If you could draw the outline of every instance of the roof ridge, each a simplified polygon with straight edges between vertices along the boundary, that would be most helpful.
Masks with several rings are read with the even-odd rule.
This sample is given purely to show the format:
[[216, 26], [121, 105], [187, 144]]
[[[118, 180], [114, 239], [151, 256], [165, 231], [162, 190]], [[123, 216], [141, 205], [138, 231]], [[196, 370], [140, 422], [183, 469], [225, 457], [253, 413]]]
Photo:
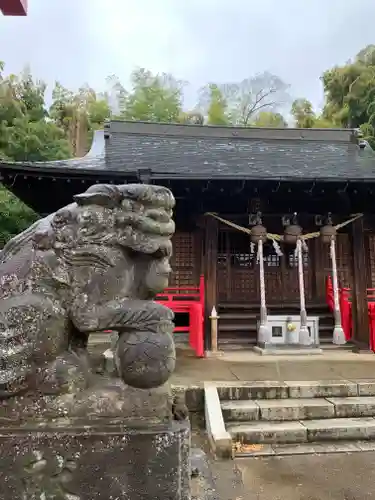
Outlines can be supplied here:
[[269, 139], [292, 140], [312, 140], [332, 142], [357, 142], [357, 133], [355, 129], [328, 129], [274, 128], [246, 127], [199, 125], [191, 124], [165, 123], [130, 121], [112, 120], [105, 123], [106, 135], [113, 133], [120, 133], [132, 135], [154, 135], [174, 137], [213, 138], [254, 139], [260, 139], [265, 140]]

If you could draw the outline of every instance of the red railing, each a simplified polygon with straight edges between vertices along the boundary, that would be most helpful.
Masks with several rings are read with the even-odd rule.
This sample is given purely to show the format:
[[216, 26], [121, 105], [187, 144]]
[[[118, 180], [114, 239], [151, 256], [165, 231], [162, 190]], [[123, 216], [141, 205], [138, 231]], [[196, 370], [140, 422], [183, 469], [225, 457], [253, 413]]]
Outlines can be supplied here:
[[[189, 343], [192, 348], [198, 357], [204, 357], [204, 333], [203, 335], [205, 297], [204, 290], [204, 276], [201, 274], [198, 286], [184, 287], [167, 287], [163, 293], [157, 295], [156, 301], [170, 308], [175, 313], [187, 313], [189, 317], [189, 324], [186, 326], [175, 327], [174, 332], [187, 332], [189, 335]], [[112, 333], [109, 329], [103, 333]]]
[[[339, 288], [339, 294], [340, 306], [342, 326], [347, 340], [349, 340], [352, 336], [352, 313], [351, 290], [350, 288]], [[370, 347], [373, 351], [375, 348], [375, 288], [368, 288], [367, 293], [368, 309], [370, 329]], [[333, 313], [334, 306], [332, 280], [330, 276], [327, 280], [326, 297], [329, 308]]]
[[170, 308], [175, 313], [187, 313], [189, 316], [189, 324], [186, 326], [180, 326], [175, 328], [174, 332], [187, 332], [189, 335], [189, 344], [195, 352], [198, 357], [204, 357], [204, 340], [203, 336], [204, 310], [205, 297], [204, 292], [204, 278], [201, 274], [198, 286], [180, 287], [169, 287], [162, 293], [156, 297], [156, 301]]

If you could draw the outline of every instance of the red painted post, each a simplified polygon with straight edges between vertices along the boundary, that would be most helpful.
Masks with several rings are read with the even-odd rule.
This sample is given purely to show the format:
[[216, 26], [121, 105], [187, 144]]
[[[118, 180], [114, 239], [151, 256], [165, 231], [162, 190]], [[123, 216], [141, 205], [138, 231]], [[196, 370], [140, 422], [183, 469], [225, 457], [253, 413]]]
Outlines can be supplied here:
[[0, 10], [4, 16], [27, 16], [28, 4], [28, 0], [0, 0]]

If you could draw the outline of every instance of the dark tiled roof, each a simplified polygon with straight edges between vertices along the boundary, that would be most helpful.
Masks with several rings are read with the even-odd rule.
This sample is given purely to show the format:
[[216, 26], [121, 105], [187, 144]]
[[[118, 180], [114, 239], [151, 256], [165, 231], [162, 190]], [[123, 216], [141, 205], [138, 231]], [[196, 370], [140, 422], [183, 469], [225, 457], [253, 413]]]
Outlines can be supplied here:
[[189, 128], [176, 126], [163, 126], [155, 124], [143, 124], [146, 133], [142, 133], [142, 124], [115, 123], [108, 127], [109, 138], [106, 145], [106, 161], [107, 169], [124, 171], [138, 169], [149, 169], [154, 176], [161, 177], [230, 178], [267, 179], [330, 179], [334, 180], [357, 179], [375, 179], [375, 153], [368, 147], [361, 150], [351, 130], [301, 130], [291, 129], [275, 130], [247, 129], [243, 130], [223, 128], [199, 127], [189, 132]]
[[375, 153], [368, 145], [363, 148], [359, 147], [355, 132], [351, 130], [287, 129], [266, 129], [196, 126], [111, 121], [106, 127], [106, 131], [97, 131], [90, 151], [84, 158], [50, 162], [18, 163], [0, 165], [3, 169], [22, 168], [44, 171], [59, 171], [87, 173], [111, 172], [115, 175], [129, 175], [146, 169], [153, 178], [202, 178], [206, 179], [223, 178], [293, 180], [311, 179], [318, 180], [375, 180]]
[[104, 131], [100, 130], [95, 132], [90, 150], [84, 157], [46, 162], [18, 162], [6, 163], [2, 164], [11, 168], [16, 168], [22, 165], [23, 166], [35, 169], [37, 168], [44, 169], [55, 169], [60, 171], [80, 170], [84, 170], [88, 171], [92, 170], [97, 171], [105, 170], [105, 150]]

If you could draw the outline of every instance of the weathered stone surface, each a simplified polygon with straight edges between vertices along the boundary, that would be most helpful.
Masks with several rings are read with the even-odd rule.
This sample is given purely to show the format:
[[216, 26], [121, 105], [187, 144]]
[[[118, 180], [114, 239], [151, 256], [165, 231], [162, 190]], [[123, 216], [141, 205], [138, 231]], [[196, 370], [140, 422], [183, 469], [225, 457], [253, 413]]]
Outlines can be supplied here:
[[360, 380], [356, 381], [358, 389], [358, 395], [361, 396], [375, 396], [375, 380], [373, 379], [371, 380]]
[[331, 381], [327, 380], [321, 381], [287, 381], [286, 384], [289, 389], [289, 398], [302, 398], [347, 397], [352, 397], [357, 396], [358, 393], [357, 384], [351, 381], [339, 380], [340, 381], [334, 380]]
[[314, 399], [310, 398], [306, 399], [267, 400], [259, 400], [255, 402], [260, 407], [260, 420], [277, 421], [298, 420], [323, 418], [332, 418], [335, 416], [334, 405], [324, 399]]
[[[39, 221], [7, 243], [0, 255], [0, 349], [2, 364], [0, 375], [0, 395], [13, 396], [26, 388], [48, 393], [57, 388], [56, 383], [63, 377], [53, 375], [53, 371], [62, 371], [63, 360], [73, 352], [87, 350], [89, 333], [111, 330], [119, 333], [115, 351], [115, 361], [119, 374], [126, 384], [141, 389], [153, 388], [164, 384], [173, 372], [175, 364], [175, 351], [173, 339], [173, 313], [166, 307], [152, 300], [168, 285], [174, 228], [172, 213], [175, 202], [172, 194], [166, 187], [134, 184], [116, 186], [96, 184], [85, 192], [74, 197], [75, 202]], [[82, 387], [71, 380], [74, 370], [70, 368], [67, 380], [63, 380], [63, 393], [68, 385], [74, 391]], [[79, 381], [85, 376], [84, 366], [79, 374], [75, 368], [75, 375]]]
[[349, 398], [326, 398], [335, 406], [335, 413], [336, 417], [362, 417], [375, 416], [375, 397], [353, 397]]
[[217, 385], [217, 389], [221, 400], [236, 400], [259, 399], [273, 399], [286, 398], [289, 396], [288, 387], [285, 383], [277, 381], [255, 381], [253, 382], [241, 383], [237, 382], [219, 383]]
[[180, 394], [184, 394], [185, 400], [186, 405], [191, 412], [202, 411], [204, 410], [204, 390], [202, 386], [195, 386], [191, 385], [187, 386], [177, 385], [172, 385], [172, 392], [175, 397]]
[[305, 427], [299, 422], [267, 422], [260, 421], [256, 422], [250, 422], [246, 424], [238, 424], [240, 425], [230, 424], [227, 426], [227, 430], [235, 441], [242, 443], [297, 443], [307, 441], [307, 432]]
[[[173, 338], [173, 312], [153, 300], [168, 284], [174, 227], [171, 213], [175, 203], [172, 193], [164, 187], [141, 185], [98, 185], [75, 197], [75, 202], [35, 224], [9, 242], [0, 254], [0, 498], [6, 500], [114, 500], [119, 498], [133, 500], [190, 500], [190, 430], [184, 397], [174, 397], [167, 382], [174, 369], [176, 356]], [[88, 359], [88, 338], [92, 332], [116, 331], [119, 338], [113, 337], [112, 379], [99, 370], [94, 374]]]
[[259, 420], [259, 407], [254, 401], [250, 400], [236, 400], [234, 401], [227, 401], [221, 403], [221, 407], [223, 414], [224, 420], [227, 422], [246, 421], [250, 421]]
[[192, 471], [191, 488], [192, 500], [220, 500], [218, 493], [216, 490], [215, 479], [211, 467], [210, 460], [201, 448], [192, 448], [190, 453], [191, 461], [191, 473]]
[[336, 418], [338, 419], [318, 420], [308, 420], [303, 422], [303, 424], [307, 430], [307, 437], [309, 441], [323, 441], [328, 440], [333, 441], [341, 439], [345, 440], [355, 439], [360, 440], [371, 439], [375, 439], [375, 419], [371, 418]]
[[0, 449], [0, 499], [5, 500], [95, 500], [99, 499], [150, 500], [190, 500], [190, 462], [189, 455], [190, 431], [188, 423], [180, 423], [174, 422], [167, 426], [151, 426], [147, 429], [126, 427], [120, 423], [91, 425], [88, 420], [85, 425], [75, 425], [73, 420], [61, 419], [55, 423], [47, 422], [20, 427], [13, 425], [1, 426]]

